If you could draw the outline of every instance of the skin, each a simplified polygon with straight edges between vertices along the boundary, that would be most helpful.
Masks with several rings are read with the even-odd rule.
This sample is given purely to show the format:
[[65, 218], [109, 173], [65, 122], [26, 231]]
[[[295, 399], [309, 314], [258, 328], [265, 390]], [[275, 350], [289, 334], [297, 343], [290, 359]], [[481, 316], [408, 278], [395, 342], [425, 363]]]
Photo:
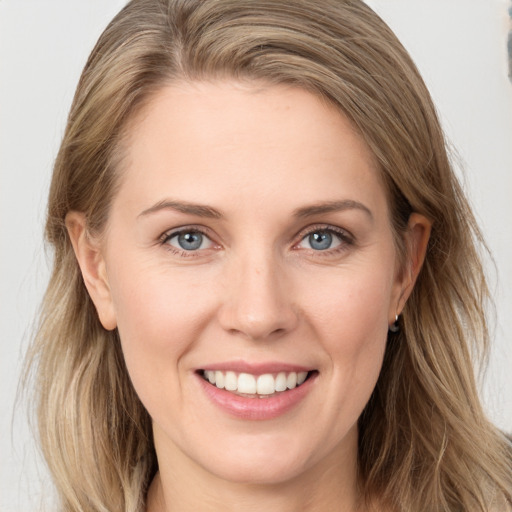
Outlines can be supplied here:
[[[431, 224], [422, 216], [412, 214], [407, 235], [408, 258], [401, 269], [393, 242], [387, 199], [374, 158], [356, 131], [338, 110], [302, 89], [280, 86], [267, 87], [226, 81], [174, 85], [163, 88], [129, 127], [121, 186], [113, 202], [107, 228], [101, 239], [87, 235], [84, 214], [71, 211], [65, 219], [88, 289], [105, 329], [118, 328], [128, 370], [136, 391], [152, 417], [159, 468], [148, 497], [148, 511], [245, 510], [290, 511], [357, 510], [357, 421], [374, 388], [382, 363], [388, 329], [408, 298], [424, 257]], [[316, 369], [318, 373], [306, 396], [289, 411], [272, 420], [254, 421], [232, 417], [205, 397], [196, 372], [206, 364], [237, 360], [252, 362], [280, 361]], [[185, 252], [169, 234], [181, 227], [205, 232], [204, 244], [198, 250]], [[311, 246], [310, 233], [331, 231], [333, 243], [326, 251]], [[204, 217], [204, 210], [184, 212], [178, 201], [214, 208], [219, 217]], [[343, 208], [312, 211], [310, 206], [342, 201]], [[174, 206], [159, 207], [166, 201]]]

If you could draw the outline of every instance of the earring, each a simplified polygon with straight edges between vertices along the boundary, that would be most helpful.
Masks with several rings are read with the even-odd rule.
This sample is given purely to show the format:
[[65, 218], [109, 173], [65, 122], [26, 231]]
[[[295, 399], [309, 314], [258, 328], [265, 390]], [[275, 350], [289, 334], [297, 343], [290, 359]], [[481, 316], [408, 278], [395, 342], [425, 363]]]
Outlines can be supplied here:
[[400, 327], [398, 319], [399, 319], [399, 315], [395, 315], [395, 322], [390, 325], [389, 327], [389, 331], [393, 333], [396, 333], [400, 331]]

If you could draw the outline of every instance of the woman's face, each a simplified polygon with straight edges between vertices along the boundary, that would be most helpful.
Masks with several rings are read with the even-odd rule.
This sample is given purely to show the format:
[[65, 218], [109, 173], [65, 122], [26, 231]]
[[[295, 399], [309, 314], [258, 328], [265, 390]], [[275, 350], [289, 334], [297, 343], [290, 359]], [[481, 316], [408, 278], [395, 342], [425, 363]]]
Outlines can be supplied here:
[[153, 419], [155, 442], [160, 461], [175, 461], [184, 470], [191, 467], [235, 482], [282, 482], [337, 459], [356, 467], [357, 421], [375, 386], [381, 368], [388, 329], [400, 307], [407, 284], [401, 279], [390, 224], [387, 200], [374, 159], [358, 134], [340, 112], [304, 90], [282, 86], [259, 87], [230, 82], [177, 84], [162, 89], [130, 127], [120, 189], [113, 202], [108, 227], [99, 253], [96, 285], [88, 285], [105, 327], [118, 327], [128, 371], [139, 397]]

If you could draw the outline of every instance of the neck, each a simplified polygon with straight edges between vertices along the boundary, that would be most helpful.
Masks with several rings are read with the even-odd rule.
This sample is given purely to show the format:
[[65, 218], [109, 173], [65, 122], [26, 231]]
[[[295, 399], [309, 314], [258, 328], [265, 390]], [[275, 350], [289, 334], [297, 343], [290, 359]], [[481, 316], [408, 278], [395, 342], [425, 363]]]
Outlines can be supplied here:
[[242, 509], [246, 512], [265, 510], [267, 512], [322, 512], [335, 510], [341, 512], [361, 512], [368, 510], [359, 503], [357, 488], [357, 432], [350, 453], [341, 454], [335, 450], [331, 456], [293, 478], [283, 482], [273, 483], [245, 483], [228, 481], [212, 474], [175, 451], [167, 456], [159, 458], [159, 471], [153, 481], [148, 494], [147, 512], [189, 512], [200, 510], [204, 512], [234, 512]]

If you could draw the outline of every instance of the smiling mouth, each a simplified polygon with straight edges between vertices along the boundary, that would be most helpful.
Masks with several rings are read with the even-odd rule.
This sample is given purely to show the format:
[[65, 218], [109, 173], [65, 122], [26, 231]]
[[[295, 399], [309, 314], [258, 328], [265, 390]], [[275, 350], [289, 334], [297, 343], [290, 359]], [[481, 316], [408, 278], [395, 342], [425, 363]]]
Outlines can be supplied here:
[[251, 398], [270, 398], [281, 394], [300, 386], [312, 376], [317, 371], [289, 372], [281, 372], [274, 374], [269, 373], [260, 375], [255, 375], [247, 373], [237, 373], [232, 371], [206, 370], [200, 370], [199, 373], [203, 379], [219, 389], [223, 389], [236, 395]]

